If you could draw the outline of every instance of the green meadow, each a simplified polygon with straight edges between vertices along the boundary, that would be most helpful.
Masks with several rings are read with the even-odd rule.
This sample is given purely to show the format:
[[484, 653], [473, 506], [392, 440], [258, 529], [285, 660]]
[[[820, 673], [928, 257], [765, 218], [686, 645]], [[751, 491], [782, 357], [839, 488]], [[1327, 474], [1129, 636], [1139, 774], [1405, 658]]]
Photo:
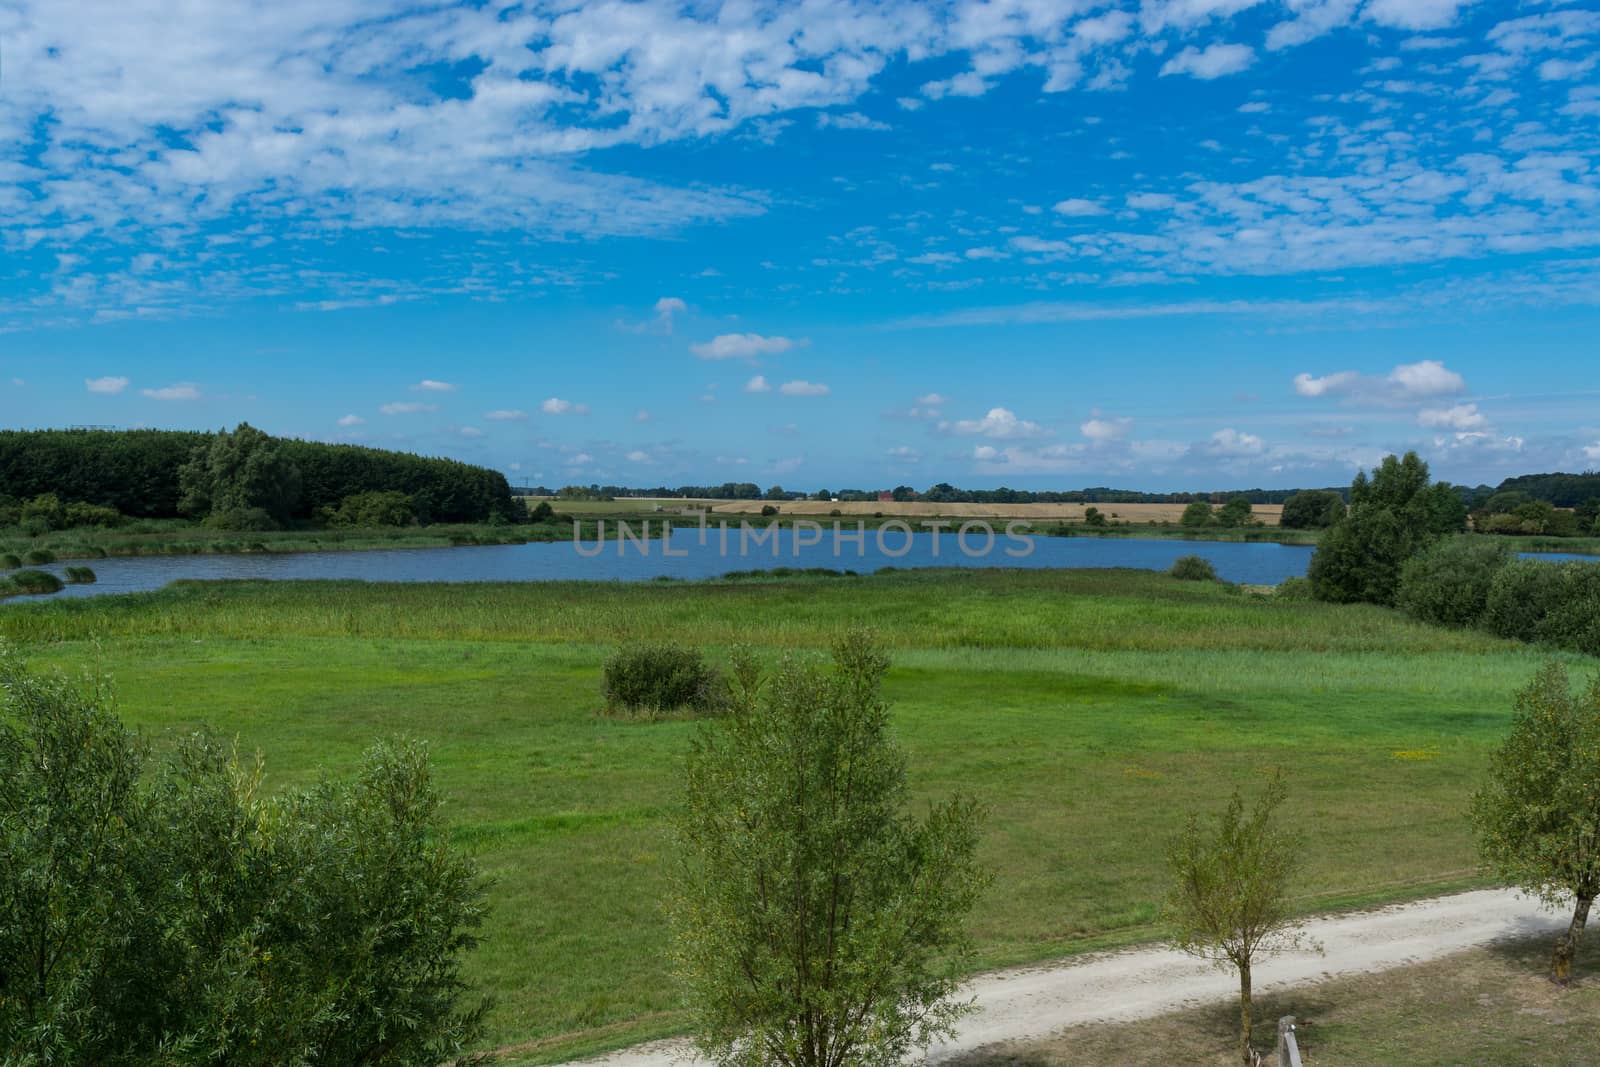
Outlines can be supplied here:
[[[22, 644], [35, 662], [112, 675], [124, 715], [157, 744], [203, 724], [265, 755], [270, 783], [283, 787], [351, 766], [374, 737], [402, 734], [429, 740], [457, 839], [495, 879], [487, 944], [471, 960], [474, 977], [495, 996], [491, 1044], [518, 1049], [517, 1059], [557, 1059], [675, 1032], [683, 1023], [662, 953], [666, 935], [660, 907], [682, 759], [696, 723], [618, 721], [601, 716], [600, 665], [619, 641], [669, 638], [702, 647], [716, 660], [735, 642], [756, 645], [765, 656], [819, 655], [846, 625], [871, 626], [894, 653], [887, 689], [916, 790], [926, 798], [966, 789], [988, 808], [984, 856], [998, 878], [973, 919], [984, 966], [1015, 964], [1158, 937], [1164, 842], [1183, 819], [1282, 767], [1291, 785], [1288, 813], [1310, 842], [1298, 904], [1309, 911], [1413, 897], [1479, 883], [1464, 806], [1509, 718], [1510, 699], [1548, 652], [1471, 632], [1428, 628], [1385, 609], [1276, 600], [1225, 586], [1133, 571], [917, 571], [850, 578], [808, 576], [687, 583], [502, 584], [182, 583], [156, 594], [9, 605], [0, 611], [0, 637]], [[1600, 664], [1563, 654], [1581, 675]]]

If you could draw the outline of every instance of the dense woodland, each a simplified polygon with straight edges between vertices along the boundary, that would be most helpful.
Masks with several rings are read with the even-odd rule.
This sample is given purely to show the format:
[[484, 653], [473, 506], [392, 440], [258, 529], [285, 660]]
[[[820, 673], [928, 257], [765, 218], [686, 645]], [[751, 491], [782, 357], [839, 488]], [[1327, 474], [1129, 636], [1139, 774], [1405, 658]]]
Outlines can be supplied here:
[[[341, 508], [349, 498], [366, 493], [397, 493], [407, 498], [410, 514], [418, 523], [508, 521], [522, 514], [502, 473], [452, 460], [370, 448], [270, 437], [243, 424], [236, 431], [216, 434], [157, 430], [78, 430], [0, 431], [0, 496], [16, 503], [51, 495], [60, 502], [111, 508], [123, 516], [140, 518], [213, 517], [212, 494], [231, 495], [234, 506], [267, 510], [278, 523], [317, 519]], [[211, 467], [202, 478], [197, 456]], [[239, 482], [232, 488], [219, 485], [217, 478]], [[185, 482], [185, 467], [194, 477]]]

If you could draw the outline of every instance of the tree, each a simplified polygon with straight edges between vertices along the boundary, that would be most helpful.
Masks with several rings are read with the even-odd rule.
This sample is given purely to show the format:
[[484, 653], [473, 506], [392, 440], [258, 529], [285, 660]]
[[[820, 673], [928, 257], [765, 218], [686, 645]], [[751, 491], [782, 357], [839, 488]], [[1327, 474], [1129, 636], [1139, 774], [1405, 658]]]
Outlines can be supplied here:
[[1340, 494], [1332, 490], [1306, 490], [1293, 494], [1284, 501], [1280, 518], [1280, 525], [1285, 528], [1300, 529], [1319, 529], [1331, 526], [1338, 522], [1345, 515], [1345, 504]]
[[1217, 520], [1220, 525], [1231, 528], [1249, 525], [1252, 520], [1253, 508], [1247, 497], [1235, 496], [1226, 501], [1219, 510]]
[[1197, 499], [1188, 504], [1182, 514], [1180, 521], [1182, 525], [1194, 527], [1209, 525], [1216, 521], [1213, 509], [1209, 502]]
[[980, 817], [973, 801], [959, 796], [934, 806], [921, 821], [907, 815], [906, 757], [888, 735], [888, 711], [879, 694], [888, 659], [865, 633], [854, 632], [835, 642], [832, 673], [789, 659], [767, 680], [747, 652], [735, 656], [732, 711], [696, 739], [687, 766], [687, 804], [679, 819], [680, 855], [672, 898], [677, 970], [686, 985], [697, 1043], [709, 1060], [731, 1067], [896, 1067], [910, 1050], [949, 1032], [970, 1005], [952, 1000], [973, 951], [962, 922], [987, 881], [975, 858]]
[[784, 501], [788, 499], [788, 493], [779, 485], [773, 485], [766, 490], [765, 499], [770, 500]]
[[1350, 506], [1344, 517], [1322, 535], [1307, 572], [1315, 595], [1320, 599], [1337, 602], [1367, 602], [1393, 605], [1399, 586], [1401, 568], [1405, 561], [1443, 536], [1461, 531], [1465, 527], [1466, 507], [1456, 489], [1446, 483], [1429, 484], [1428, 466], [1413, 451], [1403, 457], [1387, 456], [1369, 477], [1365, 471], [1359, 472], [1352, 485]]
[[1099, 509], [1093, 506], [1085, 508], [1084, 519], [1085, 524], [1089, 526], [1100, 527], [1104, 527], [1108, 525], [1108, 519]]
[[183, 513], [202, 517], [218, 525], [253, 527], [259, 523], [249, 518], [253, 512], [262, 512], [275, 524], [287, 522], [299, 501], [302, 483], [300, 469], [284, 455], [275, 439], [243, 422], [231, 433], [223, 431], [196, 448], [190, 460], [179, 469], [179, 482], [183, 495], [178, 507]]
[[1516, 714], [1509, 736], [1491, 758], [1487, 784], [1473, 797], [1471, 812], [1478, 836], [1480, 854], [1498, 876], [1553, 905], [1572, 899], [1573, 913], [1567, 931], [1555, 942], [1550, 979], [1564, 985], [1570, 981], [1572, 965], [1594, 897], [1600, 892], [1600, 674], [1581, 697], [1574, 695], [1564, 666], [1552, 661], [1541, 668], [1530, 684], [1515, 696]]
[[1513, 559], [1510, 549], [1487, 538], [1459, 535], [1441, 541], [1407, 560], [1402, 566], [1396, 600], [1397, 606], [1413, 617], [1431, 623], [1463, 627], [1476, 625], [1484, 614], [1496, 575]]
[[1240, 1056], [1245, 1065], [1252, 1063], [1252, 964], [1257, 958], [1298, 947], [1314, 947], [1289, 911], [1290, 884], [1299, 866], [1300, 843], [1294, 835], [1274, 825], [1273, 815], [1287, 794], [1281, 775], [1275, 775], [1248, 814], [1238, 789], [1212, 825], [1205, 825], [1193, 814], [1183, 832], [1172, 841], [1167, 853], [1174, 883], [1167, 900], [1166, 917], [1173, 928], [1172, 943], [1183, 952], [1235, 969], [1240, 981]]
[[10, 650], [0, 649], [0, 1045], [10, 1063], [269, 1067], [289, 1063], [431, 1067], [457, 1056], [481, 1035], [485, 1004], [471, 1004], [460, 966], [482, 923], [484, 884], [473, 865], [451, 847], [420, 744], [377, 745], [355, 777], [270, 796], [262, 789], [261, 768], [203, 734], [182, 740], [159, 765], [117, 718], [109, 689], [29, 672]]

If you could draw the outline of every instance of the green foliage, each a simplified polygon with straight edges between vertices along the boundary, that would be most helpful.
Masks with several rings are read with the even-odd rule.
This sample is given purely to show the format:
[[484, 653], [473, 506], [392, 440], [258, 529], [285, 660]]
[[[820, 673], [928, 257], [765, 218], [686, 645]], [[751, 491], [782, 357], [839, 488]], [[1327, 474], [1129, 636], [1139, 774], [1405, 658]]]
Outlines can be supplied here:
[[1216, 518], [1219, 525], [1226, 527], [1237, 527], [1249, 525], [1252, 521], [1252, 507], [1248, 499], [1242, 496], [1235, 496], [1226, 501], [1218, 510]]
[[1499, 570], [1490, 587], [1483, 617], [1483, 626], [1498, 636], [1527, 641], [1539, 641], [1600, 656], [1600, 563], [1568, 562], [1555, 563], [1536, 560], [1515, 560]]
[[483, 1005], [466, 1007], [459, 958], [478, 942], [484, 886], [472, 865], [454, 852], [444, 832], [423, 746], [381, 744], [369, 752], [356, 778], [269, 797], [261, 789], [261, 769], [203, 736], [189, 738], [159, 767], [119, 721], [106, 687], [30, 673], [8, 649], [0, 652], [0, 977], [0, 1043], [13, 1063], [91, 1063], [119, 1067], [159, 1063], [173, 1067], [373, 1064], [430, 1067], [459, 1054], [480, 1033]]
[[1108, 521], [1105, 515], [1096, 507], [1090, 506], [1085, 509], [1084, 520], [1086, 525], [1097, 527], [1104, 527], [1108, 525]]
[[18, 568], [23, 565], [23, 559], [14, 553], [7, 552], [0, 555], [0, 569], [5, 569], [9, 570]]
[[1400, 569], [1407, 559], [1443, 536], [1460, 531], [1465, 526], [1465, 507], [1458, 493], [1446, 483], [1429, 483], [1428, 466], [1413, 451], [1400, 458], [1388, 456], [1369, 478], [1365, 471], [1359, 472], [1352, 485], [1350, 506], [1344, 518], [1324, 533], [1313, 556], [1308, 573], [1319, 600], [1394, 604], [1400, 581]]
[[302, 478], [298, 467], [283, 452], [276, 440], [243, 422], [233, 432], [220, 432], [196, 449], [190, 461], [179, 468], [179, 482], [184, 494], [178, 508], [186, 514], [205, 518], [221, 528], [259, 529], [259, 525], [231, 526], [239, 519], [262, 511], [276, 523], [282, 524], [290, 518], [300, 500]]
[[1305, 490], [1294, 494], [1284, 501], [1279, 525], [1285, 528], [1308, 529], [1320, 529], [1332, 526], [1344, 517], [1346, 506], [1339, 493], [1332, 490]]
[[1475, 626], [1484, 614], [1495, 577], [1512, 559], [1512, 553], [1503, 545], [1468, 535], [1460, 535], [1441, 541], [1402, 564], [1396, 605], [1415, 618], [1437, 624], [1457, 626]]
[[1291, 886], [1300, 866], [1303, 844], [1296, 834], [1275, 824], [1273, 816], [1287, 795], [1281, 774], [1275, 774], [1248, 814], [1241, 794], [1236, 788], [1227, 807], [1208, 825], [1192, 814], [1184, 830], [1168, 846], [1168, 861], [1173, 883], [1166, 902], [1165, 918], [1172, 928], [1171, 943], [1183, 952], [1234, 968], [1240, 979], [1240, 1050], [1243, 1063], [1251, 1064], [1252, 1004], [1251, 968], [1255, 959], [1304, 944], [1304, 935], [1291, 910]]
[[856, 631], [834, 643], [832, 674], [789, 659], [768, 679], [748, 652], [736, 657], [734, 713], [698, 737], [687, 764], [687, 805], [678, 822], [681, 851], [672, 897], [677, 969], [686, 989], [696, 1041], [707, 1058], [720, 1065], [807, 1067], [898, 1067], [911, 1050], [949, 1032], [971, 1005], [954, 999], [973, 953], [963, 922], [988, 881], [976, 859], [979, 817], [974, 801], [958, 797], [934, 806], [923, 821], [907, 816], [906, 758], [888, 735], [888, 710], [879, 693], [889, 660], [866, 634]]
[[779, 507], [769, 504], [764, 504], [760, 509], [760, 515], [764, 517], [771, 517], [779, 514]]
[[48, 565], [57, 561], [57, 557], [53, 551], [46, 549], [34, 549], [26, 552], [23, 558], [27, 564], [35, 566]]
[[330, 517], [330, 524], [335, 526], [364, 528], [409, 526], [417, 522], [412, 499], [404, 493], [389, 490], [362, 492], [346, 497]]
[[15, 570], [0, 581], [0, 595], [44, 595], [58, 592], [64, 587], [61, 579], [49, 572], [32, 569]]
[[1200, 527], [1214, 524], [1215, 516], [1211, 505], [1206, 500], [1194, 500], [1187, 505], [1180, 519], [1182, 525], [1192, 527]]
[[1197, 555], [1187, 555], [1177, 559], [1169, 570], [1169, 574], [1178, 579], [1196, 581], [1214, 581], [1217, 577], [1214, 567], [1209, 560]]
[[1278, 599], [1288, 601], [1305, 601], [1315, 598], [1309, 579], [1302, 577], [1291, 577], [1284, 580], [1276, 587], [1274, 595]]
[[542, 523], [554, 521], [556, 513], [548, 500], [541, 500], [528, 511], [528, 518], [531, 523]]
[[1526, 688], [1517, 694], [1512, 729], [1502, 745], [1491, 757], [1487, 784], [1473, 797], [1471, 811], [1482, 857], [1497, 876], [1554, 906], [1572, 898], [1575, 905], [1573, 921], [1556, 946], [1551, 977], [1564, 984], [1570, 977], [1571, 963], [1593, 899], [1600, 891], [1600, 703], [1600, 674], [1581, 697], [1573, 694], [1565, 668], [1554, 662], [1545, 665]]
[[66, 581], [71, 584], [90, 584], [96, 582], [97, 578], [95, 572], [87, 566], [69, 566], [65, 568]]
[[705, 713], [719, 710], [723, 702], [722, 683], [717, 669], [705, 663], [700, 651], [674, 644], [637, 644], [621, 647], [606, 660], [602, 674], [602, 693], [611, 712], [645, 713], [653, 718], [665, 713], [683, 710]]

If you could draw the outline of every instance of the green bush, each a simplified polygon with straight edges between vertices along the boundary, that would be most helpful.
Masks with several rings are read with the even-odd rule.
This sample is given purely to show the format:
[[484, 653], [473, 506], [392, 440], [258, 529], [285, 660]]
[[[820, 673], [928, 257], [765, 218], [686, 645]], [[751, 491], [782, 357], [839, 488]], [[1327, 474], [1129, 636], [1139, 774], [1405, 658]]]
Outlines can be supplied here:
[[1248, 499], [1240, 495], [1227, 500], [1218, 511], [1216, 517], [1218, 524], [1230, 528], [1250, 525], [1253, 520], [1253, 509]]
[[1301, 601], [1313, 599], [1313, 591], [1310, 579], [1303, 577], [1291, 577], [1284, 580], [1276, 587], [1274, 595], [1279, 599], [1289, 601]]
[[1346, 510], [1344, 502], [1339, 493], [1332, 490], [1308, 490], [1295, 493], [1286, 499], [1282, 508], [1280, 524], [1283, 528], [1298, 529], [1326, 528], [1333, 525], [1343, 518]]
[[761, 506], [760, 515], [766, 517], [776, 516], [779, 512], [778, 507], [770, 504]]
[[1091, 506], [1085, 509], [1084, 518], [1084, 524], [1089, 526], [1098, 527], [1104, 527], [1108, 525], [1108, 519], [1098, 508]]
[[126, 518], [114, 507], [75, 502], [66, 505], [64, 509], [65, 526], [74, 527], [92, 526], [106, 528], [119, 526], [126, 522]]
[[413, 526], [417, 520], [413, 499], [409, 495], [396, 491], [367, 491], [346, 496], [336, 511], [332, 512], [329, 521], [333, 526], [364, 528]]
[[1600, 654], [1600, 564], [1577, 562], [1552, 563], [1535, 560], [1516, 560], [1503, 568], [1492, 582], [1482, 626], [1498, 636], [1527, 641], [1538, 641], [1590, 654]]
[[97, 579], [95, 572], [87, 566], [69, 566], [65, 568], [66, 581], [70, 584], [88, 584], [95, 583]]
[[1181, 516], [1180, 523], [1185, 526], [1196, 527], [1210, 525], [1215, 521], [1215, 515], [1209, 502], [1202, 500], [1195, 500], [1188, 504]]
[[53, 551], [46, 549], [34, 549], [27, 552], [24, 557], [24, 562], [30, 565], [37, 566], [50, 564], [56, 562], [57, 558]]
[[548, 500], [542, 500], [529, 509], [528, 518], [530, 522], [539, 523], [554, 521], [555, 517], [555, 512]]
[[0, 648], [0, 975], [9, 976], [0, 1003], [0, 1043], [9, 1064], [199, 1065], [368, 1064], [389, 1067], [431, 1067], [456, 1058], [482, 1035], [483, 1006], [472, 1002], [461, 972], [461, 957], [479, 941], [485, 885], [472, 864], [452, 848], [421, 744], [379, 745], [369, 752], [355, 776], [284, 793], [263, 788], [260, 766], [204, 735], [183, 740], [159, 763], [113, 713], [111, 693], [31, 673]]
[[258, 507], [236, 507], [211, 512], [205, 517], [204, 524], [213, 528], [232, 531], [253, 532], [273, 531], [280, 528], [279, 522], [265, 509]]
[[1173, 577], [1184, 580], [1205, 581], [1215, 581], [1217, 576], [1212, 563], [1199, 555], [1186, 555], [1176, 560], [1168, 573]]
[[619, 649], [604, 663], [602, 689], [609, 712], [645, 713], [653, 718], [663, 713], [680, 711], [709, 712], [720, 710], [724, 695], [720, 675], [715, 668], [705, 663], [700, 651], [673, 644], [633, 644]]
[[1506, 546], [1480, 537], [1458, 536], [1444, 540], [1408, 560], [1402, 565], [1396, 603], [1406, 613], [1420, 620], [1438, 624], [1462, 627], [1476, 625], [1485, 612], [1494, 578], [1513, 558]]
[[48, 572], [30, 569], [25, 569], [12, 572], [5, 580], [12, 594], [39, 595], [57, 593], [64, 587], [60, 578]]
[[22, 559], [14, 553], [8, 552], [0, 555], [0, 569], [12, 570], [21, 567], [23, 563]]

